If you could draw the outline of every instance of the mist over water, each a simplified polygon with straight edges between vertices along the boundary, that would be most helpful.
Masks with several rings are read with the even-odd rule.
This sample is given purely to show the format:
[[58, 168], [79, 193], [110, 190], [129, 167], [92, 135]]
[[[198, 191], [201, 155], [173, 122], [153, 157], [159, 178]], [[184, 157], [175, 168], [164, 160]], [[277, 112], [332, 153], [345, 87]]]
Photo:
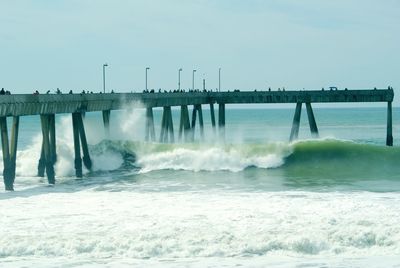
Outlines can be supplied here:
[[[86, 113], [85, 124], [93, 166], [93, 171], [85, 170], [83, 180], [75, 180], [71, 116], [57, 116], [57, 147], [58, 161], [56, 165], [57, 183], [55, 187], [46, 187], [46, 178], [35, 178], [41, 145], [40, 126], [36, 117], [21, 118], [20, 142], [17, 159], [16, 193], [0, 193], [0, 265], [24, 265], [28, 263], [50, 267], [55, 263], [59, 266], [99, 265], [168, 266], [241, 265], [259, 267], [267, 266], [283, 267], [296, 265], [308, 265], [312, 267], [349, 265], [359, 267], [366, 263], [372, 267], [400, 265], [396, 257], [400, 252], [400, 228], [397, 223], [400, 216], [400, 147], [384, 147], [386, 135], [386, 114], [384, 108], [340, 109], [314, 109], [321, 136], [318, 140], [310, 140], [307, 117], [303, 114], [300, 129], [300, 141], [287, 143], [294, 109], [227, 109], [226, 142], [222, 142], [212, 130], [208, 110], [203, 110], [205, 123], [205, 141], [200, 142], [198, 126], [195, 134], [196, 142], [170, 144], [144, 143], [144, 110], [136, 105], [124, 112], [111, 112], [111, 137], [105, 139], [100, 113]], [[400, 122], [394, 117], [395, 146], [399, 141]], [[172, 110], [176, 138], [179, 124], [179, 110]], [[162, 110], [155, 110], [156, 133], [158, 138]]]

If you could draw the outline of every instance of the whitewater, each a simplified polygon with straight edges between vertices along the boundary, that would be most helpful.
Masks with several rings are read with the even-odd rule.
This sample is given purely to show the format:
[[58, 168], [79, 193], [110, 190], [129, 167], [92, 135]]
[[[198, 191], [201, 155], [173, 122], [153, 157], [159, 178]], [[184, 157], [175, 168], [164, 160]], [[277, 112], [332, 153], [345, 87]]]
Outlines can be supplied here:
[[[36, 177], [41, 141], [38, 118], [30, 117], [21, 119], [21, 145], [18, 151], [16, 192], [0, 192], [0, 267], [141, 267], [145, 266], [166, 267], [230, 267], [234, 266], [259, 267], [398, 267], [400, 263], [400, 165], [400, 147], [383, 147], [385, 135], [384, 108], [348, 109], [315, 109], [322, 138], [315, 140], [309, 138], [306, 119], [301, 126], [301, 141], [287, 143], [292, 111], [285, 109], [232, 109], [227, 114], [227, 139], [224, 143], [214, 137], [209, 121], [205, 124], [207, 138], [204, 142], [165, 144], [143, 142], [143, 110], [135, 108], [126, 112], [115, 113], [111, 119], [113, 134], [109, 140], [103, 136], [100, 115], [88, 114], [85, 120], [93, 165], [93, 171], [85, 170], [83, 179], [77, 181], [74, 176], [71, 118], [67, 116], [57, 116], [57, 146], [58, 160], [56, 166], [57, 182], [54, 187], [48, 187], [45, 178]], [[400, 130], [400, 122], [394, 120], [394, 134]], [[174, 123], [178, 122], [178, 111], [174, 111]], [[160, 118], [160, 112], [155, 111], [156, 123]]]

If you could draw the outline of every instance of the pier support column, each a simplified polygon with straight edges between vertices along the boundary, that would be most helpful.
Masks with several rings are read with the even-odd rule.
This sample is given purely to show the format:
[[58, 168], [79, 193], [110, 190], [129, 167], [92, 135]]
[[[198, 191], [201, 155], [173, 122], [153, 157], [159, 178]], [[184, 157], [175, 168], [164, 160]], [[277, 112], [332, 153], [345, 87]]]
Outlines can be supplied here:
[[163, 107], [163, 110], [161, 124], [160, 137], [159, 141], [160, 143], [165, 142], [165, 134], [167, 130], [166, 129], [166, 123], [167, 119], [166, 121], [167, 115], [167, 107]]
[[81, 178], [82, 178], [82, 166], [81, 151], [80, 147], [79, 128], [79, 121], [78, 117], [81, 116], [80, 113], [73, 113], [72, 116], [73, 132], [75, 157], [74, 164], [76, 172], [76, 177]]
[[92, 162], [90, 156], [87, 141], [84, 126], [83, 119], [81, 114], [77, 113], [76, 117], [79, 125], [79, 133], [82, 149], [83, 155], [82, 159], [85, 166], [88, 170], [91, 170], [92, 166]]
[[201, 104], [198, 104], [196, 109], [198, 113], [199, 119], [200, 131], [201, 139], [204, 140], [204, 124], [203, 119], [202, 108]]
[[313, 138], [318, 138], [319, 136], [319, 134], [316, 122], [313, 111], [311, 104], [312, 103], [306, 103], [306, 107], [308, 118], [311, 134]]
[[175, 142], [174, 133], [173, 123], [172, 114], [172, 110], [170, 106], [168, 107], [167, 108], [167, 120], [168, 122], [167, 127], [168, 131], [167, 136], [169, 135], [169, 141], [170, 143], [174, 143]]
[[172, 111], [170, 106], [167, 106], [163, 108], [163, 112], [161, 125], [160, 142], [168, 142], [168, 141], [172, 143], [174, 142], [174, 131], [173, 126]]
[[18, 143], [19, 125], [19, 116], [14, 116], [13, 118], [13, 122], [11, 134], [11, 139], [10, 158], [10, 178], [12, 181], [12, 183], [14, 183], [16, 174], [16, 165], [17, 147]]
[[184, 135], [184, 138], [185, 142], [188, 142], [191, 129], [189, 115], [189, 113], [187, 105], [182, 105], [181, 108], [180, 119], [179, 134], [178, 138], [180, 142], [182, 139], [182, 135]]
[[53, 162], [53, 166], [57, 161], [56, 142], [56, 137], [55, 118], [55, 114], [52, 114], [48, 116], [49, 124], [49, 131], [50, 145], [51, 157]]
[[104, 110], [103, 112], [102, 110], [103, 121], [105, 132], [106, 138], [110, 138], [110, 110]]
[[219, 133], [220, 139], [225, 140], [225, 103], [219, 103], [218, 120]]
[[150, 140], [154, 142], [155, 140], [155, 135], [154, 120], [153, 111], [151, 107], [147, 108], [146, 109], [146, 124], [145, 137], [146, 141], [148, 141]]
[[387, 106], [387, 132], [386, 145], [389, 146], [393, 146], [393, 142], [392, 125], [392, 102], [390, 101]]
[[43, 140], [43, 148], [45, 164], [48, 181], [49, 184], [55, 184], [54, 160], [53, 151], [50, 136], [50, 127], [51, 115], [40, 115], [41, 124]]
[[[3, 162], [4, 167], [3, 172], [3, 178], [6, 191], [14, 191], [13, 183], [14, 185], [15, 176], [16, 160], [17, 146], [19, 126], [19, 116], [14, 116], [13, 119], [13, 123], [11, 135], [11, 148], [9, 145], [7, 123], [7, 117], [0, 117], [0, 127], [2, 144]], [[10, 150], [11, 149], [11, 153]]]
[[214, 135], [216, 131], [215, 130], [216, 128], [215, 117], [214, 104], [212, 103], [210, 103], [210, 112], [212, 127], [214, 133]]
[[291, 131], [290, 137], [290, 141], [296, 140], [298, 137], [300, 122], [301, 113], [302, 103], [300, 102], [296, 104], [296, 108]]
[[194, 104], [192, 114], [191, 131], [191, 141], [194, 142], [195, 131], [197, 112], [197, 106], [195, 105]]
[[[41, 115], [41, 123], [43, 119], [44, 121], [45, 127], [47, 126], [48, 127], [44, 130], [47, 131], [47, 135], [49, 138], [49, 161], [52, 161], [53, 165], [53, 172], [54, 170], [54, 164], [55, 164], [57, 160], [56, 145], [56, 139], [55, 120], [55, 116], [54, 114], [50, 114], [48, 115]], [[38, 176], [40, 177], [44, 177], [47, 163], [47, 161], [45, 153], [45, 136], [42, 140], [41, 153], [38, 165]], [[43, 131], [43, 126], [42, 128], [42, 133]]]

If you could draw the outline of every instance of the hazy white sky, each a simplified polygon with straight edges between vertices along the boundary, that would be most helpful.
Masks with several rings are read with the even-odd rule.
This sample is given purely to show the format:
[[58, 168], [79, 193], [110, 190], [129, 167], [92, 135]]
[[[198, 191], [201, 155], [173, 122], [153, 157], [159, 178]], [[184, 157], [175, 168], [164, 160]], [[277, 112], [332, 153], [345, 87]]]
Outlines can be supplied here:
[[[107, 77], [108, 88], [120, 91], [141, 91], [145, 86], [145, 67], [149, 66], [149, 88], [177, 88], [178, 68], [183, 67], [182, 88], [191, 88], [192, 69], [197, 69], [196, 84], [200, 88], [202, 79], [206, 78], [208, 88], [216, 88], [218, 84], [218, 68], [222, 67], [222, 88], [248, 90], [284, 87], [288, 89], [319, 88], [333, 85], [343, 88], [368, 88], [394, 86], [396, 95], [400, 95], [400, 1], [396, 0], [235, 0], [149, 0], [145, 1], [125, 0], [0, 0], [0, 86], [19, 93], [29, 93], [36, 89], [43, 91], [56, 88], [100, 91], [102, 87], [102, 63], [108, 62]], [[396, 105], [399, 105], [400, 97], [396, 96]]]

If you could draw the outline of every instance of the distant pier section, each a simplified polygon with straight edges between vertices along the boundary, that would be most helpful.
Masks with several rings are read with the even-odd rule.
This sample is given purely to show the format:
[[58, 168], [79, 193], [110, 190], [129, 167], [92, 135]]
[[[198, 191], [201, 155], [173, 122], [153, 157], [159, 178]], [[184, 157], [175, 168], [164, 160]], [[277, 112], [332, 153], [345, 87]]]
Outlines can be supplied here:
[[[72, 119], [76, 177], [82, 177], [82, 163], [90, 171], [92, 166], [85, 130], [83, 115], [87, 112], [102, 112], [106, 137], [110, 135], [110, 114], [112, 110], [126, 109], [136, 102], [146, 109], [146, 121], [144, 128], [146, 141], [156, 142], [156, 138], [153, 108], [159, 107], [163, 109], [158, 142], [175, 142], [176, 138], [182, 142], [192, 142], [195, 138], [196, 125], [200, 135], [200, 139], [204, 139], [204, 123], [202, 109], [203, 105], [208, 105], [210, 109], [211, 123], [214, 132], [223, 140], [225, 136], [225, 122], [226, 104], [250, 104], [263, 103], [267, 104], [282, 103], [292, 103], [296, 105], [289, 141], [298, 139], [301, 112], [303, 103], [305, 105], [312, 137], [318, 137], [319, 133], [312, 107], [312, 103], [351, 103], [382, 102], [387, 103], [387, 130], [386, 145], [393, 146], [392, 123], [392, 104], [394, 96], [393, 88], [389, 87], [388, 89], [378, 89], [340, 90], [334, 88], [329, 90], [271, 91], [241, 91], [215, 92], [205, 91], [184, 92], [180, 91], [164, 92], [88, 94], [26, 94], [0, 95], [0, 126], [4, 169], [3, 176], [6, 190], [13, 190], [14, 186], [20, 116], [39, 115], [40, 119], [43, 139], [41, 152], [38, 152], [38, 176], [44, 177], [46, 173], [50, 185], [55, 183], [54, 165], [57, 160], [56, 133], [55, 118], [56, 114], [72, 114]], [[171, 107], [180, 107], [180, 115], [178, 135], [175, 135]], [[12, 117], [10, 140], [7, 123], [7, 117]], [[217, 121], [215, 115], [214, 104], [218, 105]], [[192, 107], [192, 112], [190, 117], [189, 107]]]

